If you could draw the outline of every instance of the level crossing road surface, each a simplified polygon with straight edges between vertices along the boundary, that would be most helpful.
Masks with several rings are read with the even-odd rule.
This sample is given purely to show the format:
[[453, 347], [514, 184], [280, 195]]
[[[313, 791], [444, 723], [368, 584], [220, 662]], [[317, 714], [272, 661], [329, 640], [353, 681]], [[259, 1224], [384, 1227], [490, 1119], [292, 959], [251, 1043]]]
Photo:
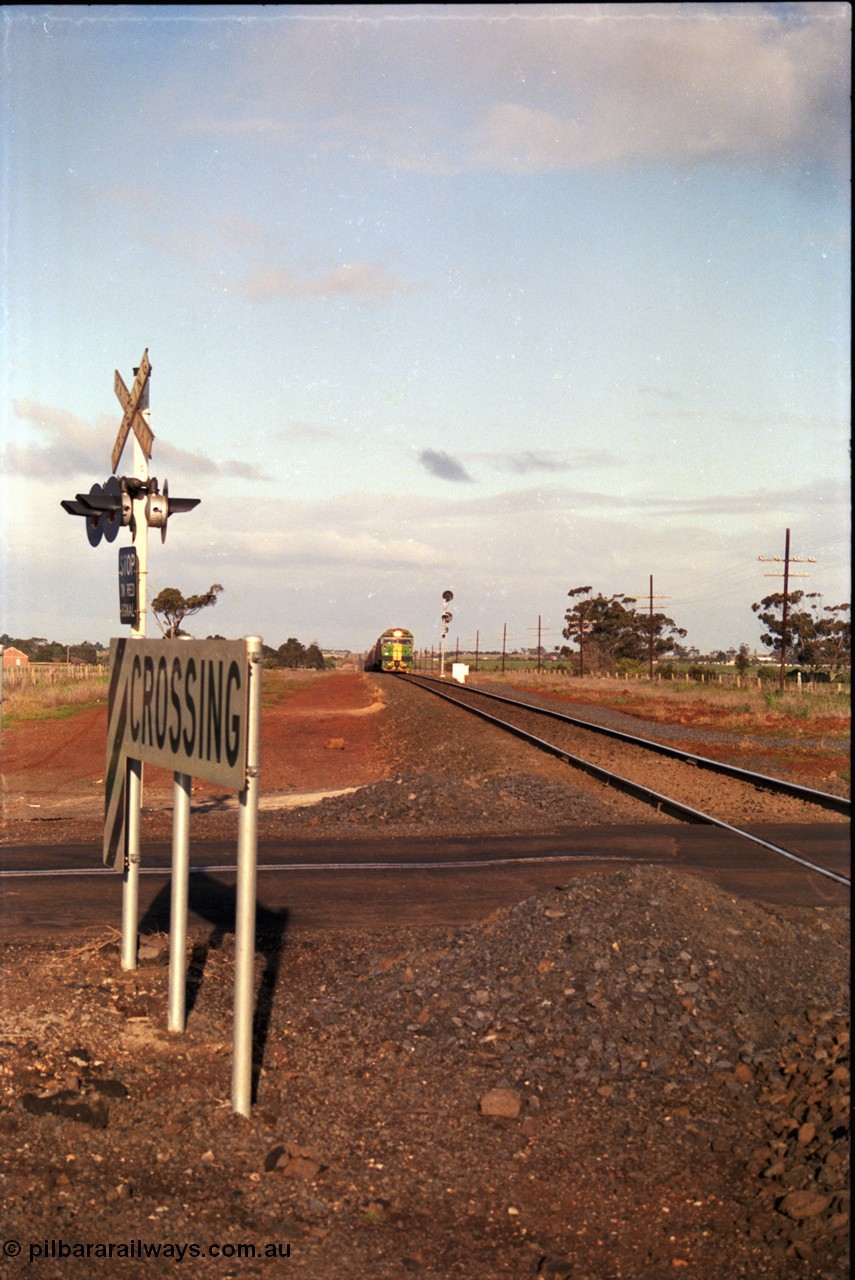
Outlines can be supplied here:
[[[759, 846], [709, 826], [646, 825], [582, 829], [554, 836], [258, 842], [257, 928], [312, 930], [469, 925], [498, 909], [578, 876], [649, 864], [705, 877], [733, 896], [765, 901], [780, 907], [848, 906], [849, 888]], [[0, 923], [3, 939], [45, 939], [121, 927], [122, 876], [102, 866], [99, 848], [92, 844], [5, 848], [0, 855]], [[188, 927], [233, 930], [236, 847], [231, 841], [192, 845]], [[844, 876], [850, 875], [849, 824], [757, 825], [751, 832]], [[140, 931], [169, 932], [171, 844], [143, 845], [140, 884]]]

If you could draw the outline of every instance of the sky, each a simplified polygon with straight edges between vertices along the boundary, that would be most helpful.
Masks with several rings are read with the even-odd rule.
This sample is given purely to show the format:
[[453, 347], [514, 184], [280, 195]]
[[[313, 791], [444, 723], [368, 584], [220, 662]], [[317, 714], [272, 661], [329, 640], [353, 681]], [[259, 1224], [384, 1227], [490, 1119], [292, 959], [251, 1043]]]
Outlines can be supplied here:
[[[189, 595], [222, 584], [218, 604], [188, 623], [188, 631], [365, 651], [389, 625], [413, 629], [417, 648], [438, 647], [444, 590], [454, 591], [448, 644], [488, 649], [559, 645], [571, 589], [630, 594], [668, 614], [701, 652], [760, 645], [752, 603], [779, 590], [785, 532], [791, 529], [791, 588], [818, 592], [828, 606], [850, 600], [850, 6], [846, 4], [644, 4], [14, 6], [2, 7], [2, 362], [0, 377], [0, 633], [72, 643], [128, 634], [119, 617], [117, 554], [130, 535], [91, 548], [84, 524], [59, 503], [108, 479], [122, 411], [113, 389], [116, 370], [129, 387], [145, 350], [150, 356], [151, 476], [201, 505], [148, 535], [149, 596], [170, 585]], [[129, 442], [116, 473], [133, 474]]]

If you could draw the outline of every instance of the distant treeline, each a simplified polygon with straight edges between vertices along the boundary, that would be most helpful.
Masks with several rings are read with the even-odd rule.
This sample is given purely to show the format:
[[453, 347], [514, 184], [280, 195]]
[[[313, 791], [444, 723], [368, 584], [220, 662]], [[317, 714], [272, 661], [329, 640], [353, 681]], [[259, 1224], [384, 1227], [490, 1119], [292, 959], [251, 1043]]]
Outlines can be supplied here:
[[30, 661], [36, 663], [64, 663], [72, 660], [93, 665], [106, 656], [107, 650], [104, 645], [87, 641], [77, 644], [69, 645], [39, 637], [15, 638], [3, 633], [0, 637], [0, 645], [4, 648], [16, 648], [26, 655]]
[[324, 669], [326, 665], [325, 659], [316, 642], [312, 642], [307, 647], [292, 636], [276, 649], [266, 645], [262, 645], [263, 664], [272, 668], [299, 668]]
[[[81, 662], [93, 665], [106, 659], [108, 651], [106, 646], [98, 643], [84, 642], [72, 645], [68, 645], [38, 637], [16, 638], [4, 633], [0, 638], [0, 647], [18, 649], [34, 663], [65, 663], [71, 661]], [[317, 643], [313, 642], [306, 646], [293, 637], [276, 648], [266, 645], [262, 646], [264, 666], [275, 668], [301, 668], [324, 669], [326, 665], [324, 657]], [[208, 639], [224, 639], [220, 636], [209, 636]]]

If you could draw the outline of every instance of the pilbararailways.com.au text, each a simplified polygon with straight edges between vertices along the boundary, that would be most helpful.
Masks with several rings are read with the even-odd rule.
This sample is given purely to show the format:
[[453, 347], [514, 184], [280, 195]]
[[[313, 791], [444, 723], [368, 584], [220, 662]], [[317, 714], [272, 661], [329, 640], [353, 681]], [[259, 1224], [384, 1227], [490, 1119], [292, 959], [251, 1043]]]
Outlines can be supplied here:
[[[196, 1260], [200, 1258], [288, 1260], [291, 1256], [291, 1242], [270, 1242], [258, 1245], [251, 1243], [211, 1243], [207, 1244], [170, 1242], [154, 1243], [139, 1239], [116, 1242], [71, 1242], [61, 1239], [46, 1239], [41, 1241], [22, 1244], [16, 1252], [25, 1256], [32, 1262], [42, 1259], [99, 1258], [111, 1259], [168, 1260], [180, 1263], [186, 1260]], [[6, 1257], [13, 1256], [7, 1249], [18, 1242], [5, 1241], [3, 1251]]]

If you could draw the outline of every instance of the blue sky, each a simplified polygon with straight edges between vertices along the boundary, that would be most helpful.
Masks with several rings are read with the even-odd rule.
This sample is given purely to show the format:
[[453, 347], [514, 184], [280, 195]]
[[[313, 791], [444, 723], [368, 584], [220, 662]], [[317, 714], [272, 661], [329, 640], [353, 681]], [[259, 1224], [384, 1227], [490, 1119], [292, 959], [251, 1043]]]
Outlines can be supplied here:
[[[450, 640], [483, 648], [533, 644], [539, 617], [546, 646], [558, 645], [570, 588], [646, 595], [652, 573], [657, 602], [703, 651], [759, 641], [751, 603], [778, 587], [757, 556], [781, 554], [789, 526], [794, 556], [817, 557], [802, 585], [833, 605], [849, 598], [850, 6], [808, 5], [19, 6], [3, 8], [3, 369], [0, 382], [1, 632], [71, 641], [119, 636], [117, 542], [93, 548], [59, 501], [106, 479], [121, 412], [113, 391], [114, 369], [129, 383], [146, 347], [151, 360], [152, 475], [202, 504], [149, 540], [149, 589], [225, 587], [219, 603], [190, 630], [365, 650], [388, 625], [411, 626], [419, 646], [437, 645], [443, 589], [455, 591]], [[132, 470], [129, 444], [118, 473]]]

